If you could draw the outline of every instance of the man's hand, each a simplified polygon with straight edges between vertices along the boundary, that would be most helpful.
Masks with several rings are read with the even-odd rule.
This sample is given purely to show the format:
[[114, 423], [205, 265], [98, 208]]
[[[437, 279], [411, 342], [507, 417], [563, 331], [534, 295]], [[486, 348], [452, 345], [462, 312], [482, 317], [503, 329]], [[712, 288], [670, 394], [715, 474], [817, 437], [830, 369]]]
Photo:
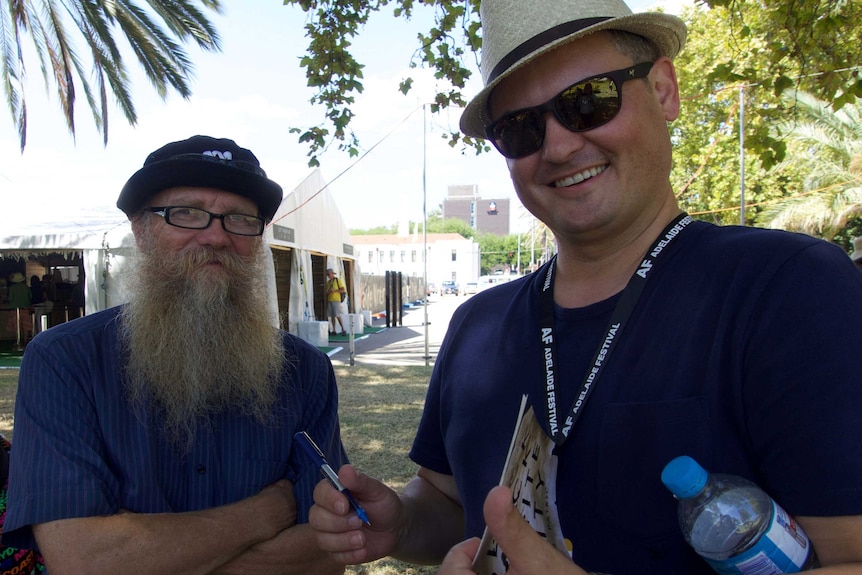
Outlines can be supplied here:
[[171, 575], [177, 573], [200, 575], [213, 572], [260, 544], [273, 539], [295, 524], [297, 513], [291, 482], [281, 480], [263, 489], [255, 495], [229, 505], [184, 513], [135, 513], [124, 510], [114, 515], [65, 519], [34, 525], [33, 531], [49, 572], [55, 575], [87, 573], [91, 575], [123, 573], [130, 575]]
[[[587, 575], [585, 571], [573, 563], [570, 558], [561, 553], [542, 539], [522, 517], [512, 503], [512, 491], [505, 487], [497, 487], [491, 490], [486, 499], [483, 510], [487, 526], [509, 561], [509, 568], [507, 575]], [[437, 575], [465, 575], [473, 573], [470, 568], [474, 556], [479, 546], [479, 540], [474, 538], [461, 543], [449, 551]]]
[[315, 504], [309, 512], [309, 523], [317, 533], [317, 542], [320, 548], [331, 553], [335, 560], [345, 564], [362, 563], [392, 554], [398, 542], [402, 506], [398, 495], [383, 483], [358, 472], [350, 465], [344, 465], [339, 471], [339, 479], [365, 509], [372, 525], [367, 527], [353, 511], [346, 497], [330, 485], [327, 480], [320, 481], [314, 491]]
[[475, 572], [471, 569], [473, 559], [480, 546], [481, 540], [475, 537], [460, 543], [452, 548], [446, 556], [437, 575], [475, 575]]

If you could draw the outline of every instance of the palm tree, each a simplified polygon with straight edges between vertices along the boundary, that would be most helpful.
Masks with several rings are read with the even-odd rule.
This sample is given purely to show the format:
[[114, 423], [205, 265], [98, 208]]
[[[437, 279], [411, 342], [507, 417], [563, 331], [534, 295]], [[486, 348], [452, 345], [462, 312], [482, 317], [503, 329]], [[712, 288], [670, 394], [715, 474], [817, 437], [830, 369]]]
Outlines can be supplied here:
[[836, 111], [828, 104], [807, 93], [797, 93], [796, 98], [797, 120], [784, 126], [788, 130], [788, 157], [781, 167], [801, 174], [802, 192], [776, 203], [761, 213], [759, 222], [769, 227], [799, 231], [831, 240], [854, 217], [862, 216], [862, 104], [859, 100]]
[[[116, 101], [130, 124], [135, 125], [137, 117], [132, 100], [126, 66], [119, 47], [112, 34], [118, 26], [157, 93], [164, 98], [171, 87], [185, 98], [191, 94], [188, 83], [192, 69], [191, 60], [180, 45], [191, 37], [203, 50], [220, 51], [220, 39], [214, 27], [204, 14], [204, 8], [221, 14], [220, 0], [146, 0], [149, 10], [143, 9], [132, 0], [7, 0], [5, 10], [0, 10], [0, 76], [13, 119], [17, 127], [22, 153], [26, 144], [27, 114], [24, 86], [26, 76], [24, 42], [29, 37], [32, 41], [45, 84], [56, 84], [57, 96], [71, 134], [75, 135], [74, 110], [78, 87], [82, 88], [97, 128], [107, 144], [108, 134], [108, 89], [114, 94]], [[85, 66], [81, 56], [75, 49], [69, 29], [77, 31], [91, 57], [90, 67]]]

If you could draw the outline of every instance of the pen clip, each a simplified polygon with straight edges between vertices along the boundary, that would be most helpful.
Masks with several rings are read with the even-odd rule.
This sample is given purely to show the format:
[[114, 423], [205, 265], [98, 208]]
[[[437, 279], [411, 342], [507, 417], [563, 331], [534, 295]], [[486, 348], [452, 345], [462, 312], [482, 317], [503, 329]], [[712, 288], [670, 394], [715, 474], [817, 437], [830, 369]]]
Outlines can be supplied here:
[[305, 431], [300, 431], [295, 434], [294, 439], [306, 453], [312, 457], [317, 463], [321, 463], [325, 462], [324, 453]]

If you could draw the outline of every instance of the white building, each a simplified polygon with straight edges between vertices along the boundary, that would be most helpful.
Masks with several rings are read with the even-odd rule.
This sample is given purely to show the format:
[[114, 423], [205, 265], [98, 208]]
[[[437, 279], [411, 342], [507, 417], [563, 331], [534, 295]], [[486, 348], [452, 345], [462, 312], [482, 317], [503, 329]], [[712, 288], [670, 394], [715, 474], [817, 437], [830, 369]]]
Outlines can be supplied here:
[[[455, 233], [429, 234], [426, 239], [423, 234], [405, 235], [352, 235], [351, 240], [355, 250], [355, 260], [362, 274], [383, 275], [388, 271], [399, 272], [408, 277], [425, 277], [425, 263], [427, 259], [427, 281], [438, 285], [445, 280], [453, 280], [461, 284], [478, 281], [480, 269], [480, 253], [478, 243]], [[427, 258], [422, 257], [427, 251]]]

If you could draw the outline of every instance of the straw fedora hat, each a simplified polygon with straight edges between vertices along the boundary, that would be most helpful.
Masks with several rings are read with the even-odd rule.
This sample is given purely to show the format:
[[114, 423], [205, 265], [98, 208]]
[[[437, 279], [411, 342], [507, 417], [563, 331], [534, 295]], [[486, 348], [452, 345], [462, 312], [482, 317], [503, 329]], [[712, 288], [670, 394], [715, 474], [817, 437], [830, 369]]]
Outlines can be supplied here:
[[466, 107], [460, 119], [460, 129], [468, 136], [486, 139], [485, 128], [490, 122], [487, 112], [487, 100], [492, 90], [507, 76], [539, 56], [573, 40], [601, 30], [622, 30], [642, 36], [654, 42], [663, 55], [674, 58], [683, 47], [686, 36], [685, 22], [675, 16], [658, 13], [644, 13], [634, 14], [622, 0], [482, 0], [480, 9], [483, 37], [480, 66], [485, 87]]

